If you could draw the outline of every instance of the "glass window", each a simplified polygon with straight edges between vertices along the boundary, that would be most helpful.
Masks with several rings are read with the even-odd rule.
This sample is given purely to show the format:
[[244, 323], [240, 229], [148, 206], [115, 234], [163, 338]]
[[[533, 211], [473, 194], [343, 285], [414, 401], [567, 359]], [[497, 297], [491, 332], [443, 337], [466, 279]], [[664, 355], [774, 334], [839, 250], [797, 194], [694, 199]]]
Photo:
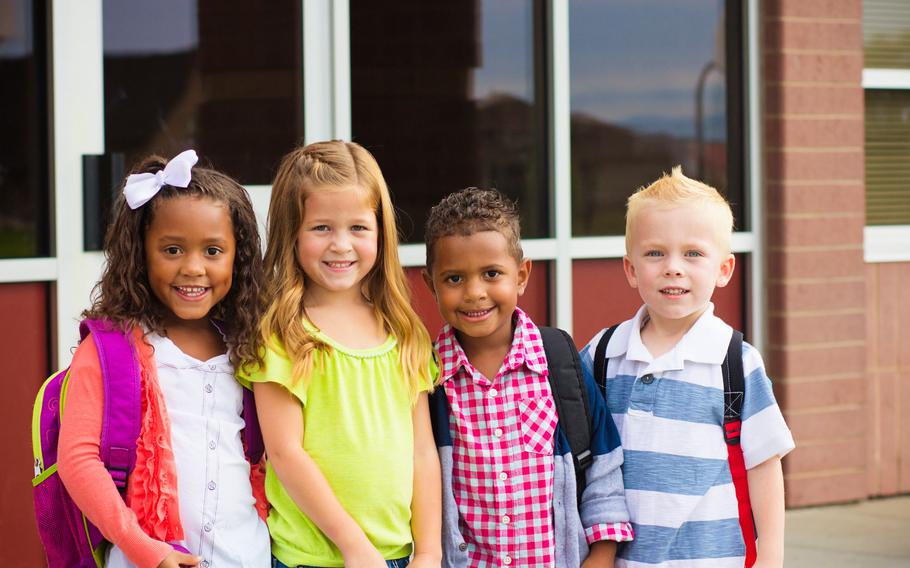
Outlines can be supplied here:
[[732, 203], [738, 229], [747, 228], [743, 214], [744, 193], [742, 125], [742, 20], [740, 0], [693, 0], [668, 4], [662, 0], [574, 0], [570, 3], [571, 159], [573, 202], [573, 233], [577, 236], [624, 234], [625, 199], [639, 187], [650, 182], [679, 163], [687, 176], [703, 180], [725, 194]]
[[4, 139], [0, 147], [0, 258], [42, 257], [50, 254], [50, 223], [51, 215], [49, 203], [47, 64], [47, 18], [45, 3], [26, 0], [0, 0], [0, 110], [0, 129]]
[[203, 163], [208, 163], [247, 184], [269, 184], [279, 160], [303, 137], [301, 0], [281, 0], [266, 3], [229, 0], [202, 2], [195, 0], [103, 0], [105, 130], [107, 153], [123, 153], [127, 167], [151, 152], [169, 158], [188, 147], [196, 148]]
[[351, 5], [352, 137], [375, 154], [401, 213], [401, 226], [407, 242], [422, 241], [423, 225], [428, 209], [449, 192], [469, 186], [495, 187], [519, 202], [524, 237], [548, 236], [546, 110], [544, 2], [540, 0], [484, 0], [453, 2], [351, 0]]
[[904, 0], [863, 0], [864, 67], [871, 68], [910, 69], [910, 4]]
[[877, 90], [867, 89], [865, 95], [866, 217], [866, 225], [910, 225], [910, 90]]

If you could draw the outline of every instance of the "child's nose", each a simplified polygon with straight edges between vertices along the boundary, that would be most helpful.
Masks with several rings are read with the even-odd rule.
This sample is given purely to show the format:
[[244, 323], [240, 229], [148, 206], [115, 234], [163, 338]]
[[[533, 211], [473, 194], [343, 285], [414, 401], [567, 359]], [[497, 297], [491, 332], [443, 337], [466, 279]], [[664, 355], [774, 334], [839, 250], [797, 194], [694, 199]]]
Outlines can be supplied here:
[[181, 267], [183, 274], [190, 276], [197, 276], [205, 274], [205, 269], [204, 262], [201, 255], [194, 254], [190, 254], [185, 257], [185, 261]]
[[475, 301], [486, 297], [486, 286], [478, 279], [469, 279], [466, 287], [468, 298]]
[[351, 241], [350, 237], [344, 231], [339, 231], [334, 233], [331, 244], [332, 248], [337, 251], [347, 251], [351, 249]]

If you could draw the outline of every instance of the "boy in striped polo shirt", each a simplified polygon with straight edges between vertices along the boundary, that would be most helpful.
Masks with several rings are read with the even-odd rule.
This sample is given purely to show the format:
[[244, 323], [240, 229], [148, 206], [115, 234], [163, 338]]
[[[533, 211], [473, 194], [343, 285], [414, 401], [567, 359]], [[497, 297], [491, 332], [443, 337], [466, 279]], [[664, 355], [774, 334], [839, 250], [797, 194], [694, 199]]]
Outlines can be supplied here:
[[[607, 404], [620, 433], [625, 459], [622, 473], [636, 541], [620, 547], [616, 565], [628, 567], [684, 567], [741, 568], [747, 563], [746, 547], [724, 434], [724, 386], [721, 366], [734, 330], [713, 314], [711, 299], [714, 289], [728, 284], [736, 264], [730, 246], [734, 218], [728, 203], [714, 188], [684, 176], [678, 168], [631, 196], [628, 201], [624, 269], [629, 284], [638, 290], [644, 303], [633, 319], [618, 325], [606, 349], [606, 378]], [[783, 565], [784, 493], [780, 459], [795, 446], [776, 402], [758, 350], [743, 342], [742, 361], [745, 383], [740, 440], [748, 487], [758, 537], [756, 566], [778, 567]], [[598, 333], [581, 353], [584, 374], [592, 378], [596, 345], [604, 332]]]
[[585, 470], [586, 484], [579, 507], [573, 458], [567, 438], [560, 427], [548, 378], [548, 366], [539, 329], [516, 304], [527, 285], [531, 264], [521, 250], [519, 222], [514, 204], [494, 190], [467, 189], [450, 195], [433, 208], [426, 226], [427, 262], [424, 278], [446, 323], [435, 342], [440, 358], [440, 385], [431, 399], [431, 415], [443, 472], [443, 565], [447, 567], [612, 567], [617, 543], [632, 537], [622, 484], [620, 439], [593, 381], [586, 380], [591, 422], [593, 463]]

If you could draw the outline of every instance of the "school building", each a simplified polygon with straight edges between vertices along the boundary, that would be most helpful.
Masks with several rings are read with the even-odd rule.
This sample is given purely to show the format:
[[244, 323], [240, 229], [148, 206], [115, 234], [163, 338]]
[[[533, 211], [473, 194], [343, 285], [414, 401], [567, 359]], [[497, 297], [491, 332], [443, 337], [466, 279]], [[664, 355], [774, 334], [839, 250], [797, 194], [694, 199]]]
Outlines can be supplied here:
[[0, 475], [0, 564], [37, 567], [44, 560], [34, 525], [29, 487], [31, 403], [44, 377], [69, 361], [77, 336], [77, 319], [102, 268], [101, 243], [113, 192], [134, 161], [152, 151], [168, 157], [192, 146], [205, 162], [236, 177], [248, 188], [264, 220], [272, 176], [282, 155], [298, 143], [330, 138], [354, 139], [376, 154], [401, 213], [402, 257], [410, 269], [418, 308], [434, 334], [441, 321], [418, 276], [424, 257], [422, 226], [427, 209], [447, 192], [471, 185], [497, 187], [519, 201], [526, 253], [534, 260], [533, 280], [521, 304], [540, 322], [564, 326], [582, 345], [601, 327], [631, 317], [640, 300], [622, 275], [624, 201], [629, 193], [676, 165], [722, 190], [735, 206], [737, 277], [714, 296], [718, 313], [761, 349], [798, 448], [784, 460], [788, 506], [796, 507], [910, 493], [910, 3], [900, 0], [464, 0], [276, 0], [264, 3], [235, 0], [0, 0], [0, 314], [0, 354], [4, 363], [0, 445], [8, 465]]

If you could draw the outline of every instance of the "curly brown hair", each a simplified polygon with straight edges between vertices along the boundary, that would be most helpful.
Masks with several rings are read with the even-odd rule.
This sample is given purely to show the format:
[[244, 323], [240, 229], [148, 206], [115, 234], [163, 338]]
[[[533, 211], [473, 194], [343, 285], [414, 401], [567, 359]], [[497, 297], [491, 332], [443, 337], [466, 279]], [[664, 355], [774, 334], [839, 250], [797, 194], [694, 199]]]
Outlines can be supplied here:
[[[262, 364], [259, 325], [262, 310], [260, 300], [262, 281], [262, 253], [256, 218], [246, 190], [229, 176], [206, 167], [193, 167], [191, 180], [187, 189], [166, 185], [146, 204], [134, 210], [129, 207], [120, 191], [113, 209], [113, 219], [107, 230], [104, 246], [105, 266], [102, 276], [93, 289], [91, 307], [82, 313], [84, 318], [105, 318], [125, 331], [137, 326], [159, 333], [165, 333], [163, 324], [164, 308], [151, 289], [146, 268], [145, 233], [154, 218], [156, 209], [166, 200], [187, 196], [206, 197], [226, 205], [230, 213], [236, 244], [231, 287], [224, 299], [215, 306], [210, 316], [228, 325], [222, 326], [231, 362], [237, 370]], [[158, 156], [150, 156], [141, 162], [132, 173], [156, 173], [165, 167], [168, 161]]]
[[496, 231], [504, 236], [508, 244], [510, 254], [520, 263], [524, 257], [520, 241], [520, 222], [516, 204], [497, 190], [469, 187], [449, 194], [431, 209], [425, 226], [426, 260], [427, 269], [431, 271], [435, 253], [434, 248], [436, 243], [440, 238], [448, 236], [468, 236], [485, 231]]

